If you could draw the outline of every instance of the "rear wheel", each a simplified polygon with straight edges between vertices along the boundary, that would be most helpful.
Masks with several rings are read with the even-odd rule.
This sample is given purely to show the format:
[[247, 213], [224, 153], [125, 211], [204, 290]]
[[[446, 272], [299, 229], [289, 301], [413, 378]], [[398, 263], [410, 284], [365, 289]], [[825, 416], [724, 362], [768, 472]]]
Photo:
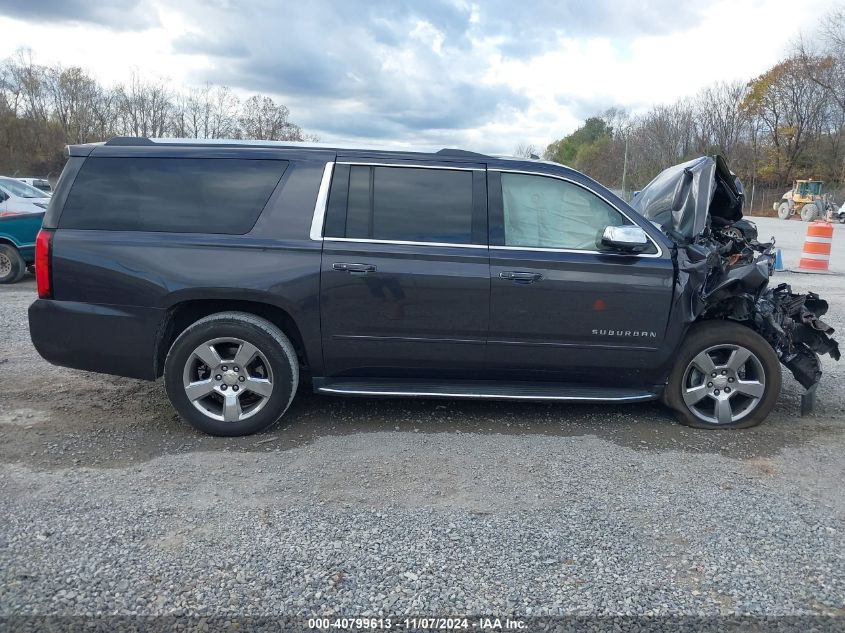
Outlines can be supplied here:
[[299, 376], [298, 361], [292, 344], [278, 328], [266, 320], [247, 313], [225, 312], [203, 318], [186, 329], [173, 343], [165, 363], [165, 384], [170, 401], [182, 417], [199, 430], [213, 435], [228, 436], [247, 435], [262, 430], [279, 420], [287, 410], [297, 389]]
[[788, 202], [782, 202], [778, 207], [778, 215], [780, 219], [785, 220], [789, 219], [790, 215], [790, 208]]
[[21, 279], [26, 272], [26, 264], [17, 249], [13, 246], [2, 244], [0, 247], [0, 284], [8, 284], [15, 283]]
[[779, 361], [773, 349], [762, 337], [745, 326], [725, 321], [706, 321], [693, 326], [679, 352], [678, 359], [670, 377], [665, 397], [667, 404], [674, 409], [680, 422], [691, 427], [709, 429], [752, 427], [762, 422], [776, 403], [781, 387], [781, 373]]

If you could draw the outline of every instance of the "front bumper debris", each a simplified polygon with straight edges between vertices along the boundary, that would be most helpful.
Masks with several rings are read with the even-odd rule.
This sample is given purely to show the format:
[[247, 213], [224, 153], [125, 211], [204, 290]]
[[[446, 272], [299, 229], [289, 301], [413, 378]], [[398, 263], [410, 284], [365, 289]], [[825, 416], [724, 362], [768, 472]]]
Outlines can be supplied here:
[[795, 294], [787, 283], [783, 283], [772, 289], [764, 291], [755, 306], [754, 327], [774, 348], [783, 364], [790, 370], [798, 382], [808, 390], [818, 383], [822, 374], [818, 354], [828, 354], [837, 361], [841, 358], [837, 342], [830, 337], [835, 330], [818, 318], [827, 312], [828, 304], [815, 293]]
[[802, 294], [794, 293], [788, 284], [783, 283], [773, 288], [768, 285], [774, 269], [774, 243], [759, 243], [756, 239], [726, 238], [718, 230], [689, 244], [679, 245], [676, 254], [680, 280], [686, 287], [680, 288], [688, 297], [689, 320], [728, 319], [746, 324], [765, 338], [776, 352], [781, 362], [807, 391], [807, 406], [811, 406], [812, 392], [823, 374], [818, 355], [828, 354], [837, 361], [841, 358], [837, 342], [831, 338], [835, 330], [819, 318], [828, 311], [828, 303], [812, 292]]

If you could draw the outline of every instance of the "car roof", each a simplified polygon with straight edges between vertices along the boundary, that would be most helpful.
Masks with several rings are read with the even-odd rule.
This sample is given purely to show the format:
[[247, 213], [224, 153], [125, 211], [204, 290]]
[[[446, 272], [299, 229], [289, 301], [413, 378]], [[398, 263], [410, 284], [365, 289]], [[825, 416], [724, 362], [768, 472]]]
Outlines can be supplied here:
[[356, 153], [385, 158], [454, 161], [472, 161], [489, 163], [502, 161], [509, 164], [518, 163], [533, 167], [544, 165], [568, 169], [559, 164], [533, 158], [488, 154], [456, 148], [440, 148], [417, 146], [386, 146], [359, 144], [258, 140], [223, 139], [163, 138], [129, 137], [116, 137], [104, 142], [67, 146], [70, 156], [87, 156], [98, 147], [117, 148], [134, 148], [150, 150], [159, 147], [207, 148], [212, 149], [235, 148], [247, 151], [252, 148], [261, 149], [291, 150], [333, 152], [340, 154]]

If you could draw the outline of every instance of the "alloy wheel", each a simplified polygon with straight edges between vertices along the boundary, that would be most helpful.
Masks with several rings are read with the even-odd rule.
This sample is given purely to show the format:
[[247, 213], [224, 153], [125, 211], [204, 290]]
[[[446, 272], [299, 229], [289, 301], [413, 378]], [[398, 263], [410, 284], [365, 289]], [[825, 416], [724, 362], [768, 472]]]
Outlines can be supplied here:
[[239, 422], [251, 417], [264, 408], [272, 395], [274, 386], [272, 371], [268, 359], [256, 346], [242, 339], [228, 337], [212, 339], [196, 347], [186, 361], [183, 373], [183, 386], [188, 400], [201, 412], [212, 419], [227, 422]]
[[763, 397], [766, 385], [765, 373], [760, 359], [750, 350], [739, 345], [725, 344], [707, 348], [694, 357], [685, 370], [682, 382], [682, 398], [688, 409], [698, 418], [707, 423], [721, 425], [736, 423], [754, 411]]

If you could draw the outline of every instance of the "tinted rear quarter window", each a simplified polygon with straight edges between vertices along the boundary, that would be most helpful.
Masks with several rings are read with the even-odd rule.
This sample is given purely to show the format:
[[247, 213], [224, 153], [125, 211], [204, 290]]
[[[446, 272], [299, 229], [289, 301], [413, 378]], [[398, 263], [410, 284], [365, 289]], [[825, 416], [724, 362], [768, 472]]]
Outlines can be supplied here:
[[271, 160], [199, 158], [134, 158], [90, 157], [83, 164], [70, 191], [59, 222], [59, 228], [169, 232], [188, 232], [230, 234], [245, 234], [252, 228], [287, 167], [287, 161]]

